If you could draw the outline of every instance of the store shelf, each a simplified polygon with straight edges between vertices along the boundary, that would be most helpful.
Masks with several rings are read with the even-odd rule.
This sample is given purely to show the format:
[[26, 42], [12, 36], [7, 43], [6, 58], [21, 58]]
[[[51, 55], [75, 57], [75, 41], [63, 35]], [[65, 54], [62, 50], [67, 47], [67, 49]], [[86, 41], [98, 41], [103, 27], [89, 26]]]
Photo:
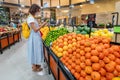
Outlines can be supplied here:
[[21, 35], [20, 31], [17, 31], [12, 33], [10, 32], [9, 32], [1, 34], [0, 39], [0, 51], [2, 55], [4, 49], [6, 48], [10, 48], [11, 45], [16, 43], [17, 42], [18, 42], [21, 37], [19, 36]]
[[55, 55], [49, 47], [45, 46], [44, 41], [43, 43], [44, 49], [44, 53], [46, 61], [48, 65], [49, 70], [47, 71], [51, 71], [51, 72], [53, 75], [55, 79], [56, 80], [77, 80], [75, 78], [70, 72], [62, 63], [59, 58]]

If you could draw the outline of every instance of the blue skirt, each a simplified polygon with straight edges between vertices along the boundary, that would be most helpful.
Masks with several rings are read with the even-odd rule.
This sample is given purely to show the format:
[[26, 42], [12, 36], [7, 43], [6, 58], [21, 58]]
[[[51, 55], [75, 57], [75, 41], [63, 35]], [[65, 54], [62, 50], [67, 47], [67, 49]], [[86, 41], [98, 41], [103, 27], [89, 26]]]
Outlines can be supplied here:
[[40, 33], [38, 32], [34, 32], [32, 29], [30, 36], [28, 40], [28, 57], [30, 64], [41, 64], [44, 60], [43, 47], [42, 38], [41, 40]]

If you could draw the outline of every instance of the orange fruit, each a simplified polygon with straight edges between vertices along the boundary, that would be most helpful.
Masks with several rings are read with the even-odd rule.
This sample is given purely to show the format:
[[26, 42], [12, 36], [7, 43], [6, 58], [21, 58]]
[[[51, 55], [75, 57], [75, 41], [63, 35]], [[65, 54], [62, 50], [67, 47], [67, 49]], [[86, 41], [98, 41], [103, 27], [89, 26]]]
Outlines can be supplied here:
[[104, 55], [107, 56], [108, 56], [109, 52], [108, 49], [104, 49], [103, 52]]
[[102, 53], [99, 53], [99, 58], [102, 59], [106, 56]]
[[84, 77], [80, 77], [79, 80], [85, 80], [85, 78]]
[[80, 49], [78, 47], [76, 50], [77, 53], [80, 53]]
[[68, 36], [68, 39], [71, 40], [72, 40], [72, 36]]
[[63, 52], [63, 49], [62, 48], [58, 48], [58, 52]]
[[114, 76], [113, 73], [106, 73], [106, 79], [109, 80], [113, 80], [111, 79], [115, 77]]
[[102, 67], [99, 71], [99, 73], [102, 75], [100, 76], [105, 76], [106, 74], [106, 70], [103, 68]]
[[91, 62], [95, 62], [95, 63], [99, 62], [99, 58], [96, 56], [92, 56], [91, 58]]
[[111, 72], [113, 72], [115, 68], [113, 68], [115, 67], [111, 65], [113, 64], [108, 63], [110, 64], [106, 64], [105, 67], [106, 71]]
[[75, 73], [75, 69], [71, 69], [71, 73], [74, 74]]
[[68, 49], [68, 46], [64, 46], [63, 49], [65, 51], [69, 50]]
[[100, 70], [100, 68], [101, 68], [99, 63], [93, 63], [92, 65], [92, 69], [96, 71]]
[[84, 50], [85, 47], [84, 46], [80, 46], [80, 49], [83, 50]]
[[80, 55], [83, 56], [85, 55], [85, 51], [84, 50], [80, 50]]
[[76, 65], [75, 69], [77, 73], [78, 71], [78, 74], [81, 70], [81, 69], [80, 65]]
[[72, 42], [76, 42], [76, 38], [75, 40], [73, 37]]
[[70, 71], [72, 69], [71, 65], [68, 65], [67, 67]]
[[74, 55], [72, 58], [73, 63], [76, 59], [76, 57]]
[[80, 59], [81, 55], [78, 53], [74, 54], [76, 55], [76, 58]]
[[116, 65], [116, 69], [120, 74], [120, 65]]
[[87, 75], [85, 78], [85, 80], [93, 80], [90, 78], [92, 77]]
[[66, 42], [69, 40], [66, 38], [63, 39], [65, 43]]
[[96, 56], [100, 55], [98, 54], [100, 53], [96, 50], [92, 50], [91, 53], [91, 55]]
[[75, 72], [74, 75], [76, 79], [79, 79], [80, 75], [79, 73]]
[[101, 77], [99, 72], [95, 72], [95, 71], [91, 73], [91, 76], [92, 80], [100, 80]]
[[119, 74], [117, 70], [115, 69], [113, 72], [114, 76], [118, 76], [118, 74]]
[[95, 50], [94, 49], [96, 48], [96, 44], [92, 44], [91, 47], [91, 49]]
[[74, 63], [72, 63], [71, 66], [73, 68], [75, 68], [76, 64]]
[[93, 71], [91, 66], [87, 66], [85, 67], [85, 71], [87, 74], [91, 74], [92, 72]]
[[68, 44], [68, 48], [72, 48], [72, 44]]
[[102, 68], [103, 66], [104, 68], [105, 64], [103, 60], [99, 60], [99, 63]]
[[66, 42], [63, 43], [65, 44], [63, 45], [68, 46], [68, 43]]
[[85, 69], [86, 64], [82, 62], [81, 61], [80, 66], [82, 69]]
[[68, 40], [68, 44], [72, 44], [73, 43], [72, 40]]
[[111, 60], [107, 57], [104, 57], [103, 61], [106, 63], [109, 63], [110, 61]]
[[81, 62], [85, 62], [85, 56], [81, 56], [81, 59], [80, 57]]
[[113, 52], [113, 53], [115, 56], [116, 57], [120, 58], [120, 56], [119, 52], [115, 52], [117, 51]]
[[63, 51], [63, 55], [68, 54], [68, 52], [67, 51]]
[[90, 59], [86, 59], [85, 63], [86, 63], [87, 66], [91, 66], [91, 64], [92, 64]]
[[86, 53], [85, 56], [86, 59], [90, 59], [91, 57], [91, 53]]
[[75, 42], [73, 42], [72, 45], [75, 46], [78, 44]]
[[96, 49], [98, 52], [102, 52], [103, 49], [101, 48], [103, 47], [97, 46]]
[[106, 48], [106, 49], [110, 47], [110, 45], [108, 44], [104, 44], [104, 48]]
[[85, 49], [85, 52], [90, 52], [91, 50], [91, 48], [89, 47], [85, 47], [84, 51]]
[[74, 45], [72, 48], [73, 51], [76, 51], [76, 47]]
[[68, 51], [69, 55], [70, 54], [73, 52], [72, 49], [69, 48]]
[[106, 77], [101, 77], [101, 79], [99, 80], [107, 80]]
[[86, 75], [86, 72], [83, 70], [82, 69], [80, 73], [81, 77], [86, 77], [87, 73]]
[[116, 57], [112, 54], [109, 54], [108, 57], [111, 61], [114, 61]]
[[80, 59], [76, 59], [75, 63], [78, 65], [80, 65]]
[[120, 59], [118, 58], [116, 58], [115, 62], [119, 65], [120, 65]]

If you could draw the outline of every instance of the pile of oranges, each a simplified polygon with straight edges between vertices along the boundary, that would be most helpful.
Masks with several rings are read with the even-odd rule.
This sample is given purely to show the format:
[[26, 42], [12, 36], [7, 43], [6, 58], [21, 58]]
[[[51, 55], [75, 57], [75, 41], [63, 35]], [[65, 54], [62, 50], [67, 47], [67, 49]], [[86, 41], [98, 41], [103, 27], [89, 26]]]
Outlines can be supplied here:
[[66, 34], [62, 36], [61, 35], [58, 39], [57, 37], [57, 41], [56, 39], [52, 44], [51, 48], [55, 54], [59, 57], [62, 57], [64, 55], [69, 53], [69, 54], [73, 52], [72, 50], [74, 49], [75, 50], [78, 48], [74, 46], [77, 46], [75, 45], [80, 46], [79, 44], [81, 40], [84, 40], [88, 38], [83, 35], [74, 33], [68, 33], [70, 34]]
[[108, 38], [102, 37], [86, 38], [85, 36], [78, 34], [72, 33], [70, 33], [59, 37], [56, 41], [54, 41], [51, 48], [54, 52], [56, 54], [60, 57], [61, 57], [60, 59], [62, 62], [75, 77], [78, 80], [113, 80], [111, 79], [117, 76], [120, 76], [120, 46], [115, 45], [111, 45], [110, 43], [110, 39]]

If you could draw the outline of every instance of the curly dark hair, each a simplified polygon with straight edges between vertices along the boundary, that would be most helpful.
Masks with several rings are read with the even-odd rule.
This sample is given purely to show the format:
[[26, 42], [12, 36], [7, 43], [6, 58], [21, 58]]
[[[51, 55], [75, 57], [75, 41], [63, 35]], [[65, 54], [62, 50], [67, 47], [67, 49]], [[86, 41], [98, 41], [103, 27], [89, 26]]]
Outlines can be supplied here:
[[40, 6], [39, 6], [36, 4], [32, 4], [29, 10], [29, 13], [33, 15], [35, 15], [36, 12], [40, 11]]

